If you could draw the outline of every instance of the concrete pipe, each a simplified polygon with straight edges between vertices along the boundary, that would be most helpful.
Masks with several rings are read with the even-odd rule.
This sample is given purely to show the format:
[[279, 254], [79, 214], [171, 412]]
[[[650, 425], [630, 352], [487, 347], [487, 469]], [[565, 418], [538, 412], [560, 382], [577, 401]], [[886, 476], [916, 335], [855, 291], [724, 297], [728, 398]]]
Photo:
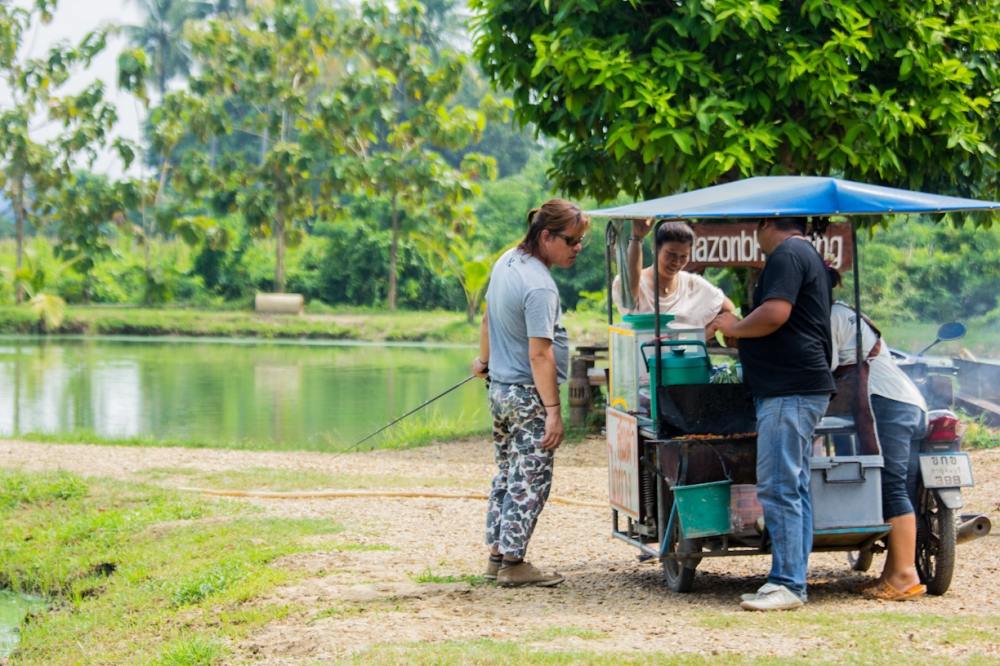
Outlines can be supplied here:
[[304, 308], [304, 299], [301, 294], [291, 293], [266, 293], [258, 292], [255, 297], [255, 313], [268, 315], [273, 314], [283, 314], [302, 315]]

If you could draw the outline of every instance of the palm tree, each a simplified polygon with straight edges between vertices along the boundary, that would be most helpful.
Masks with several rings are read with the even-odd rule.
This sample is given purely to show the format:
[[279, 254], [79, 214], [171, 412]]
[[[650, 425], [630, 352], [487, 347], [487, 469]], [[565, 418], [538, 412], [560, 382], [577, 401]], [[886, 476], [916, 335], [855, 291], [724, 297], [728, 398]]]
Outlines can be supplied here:
[[170, 80], [179, 75], [183, 76], [189, 74], [191, 62], [189, 48], [182, 34], [186, 21], [204, 18], [215, 12], [214, 3], [203, 0], [133, 0], [145, 14], [145, 20], [142, 24], [125, 26], [125, 31], [132, 43], [142, 48], [150, 56], [156, 76], [156, 83], [161, 99], [165, 93]]

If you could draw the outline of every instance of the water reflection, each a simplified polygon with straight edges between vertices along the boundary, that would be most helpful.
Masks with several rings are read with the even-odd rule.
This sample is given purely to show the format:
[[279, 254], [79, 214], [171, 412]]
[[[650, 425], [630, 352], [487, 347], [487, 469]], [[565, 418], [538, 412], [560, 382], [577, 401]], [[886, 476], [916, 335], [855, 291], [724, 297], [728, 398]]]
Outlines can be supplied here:
[[[85, 430], [103, 437], [145, 436], [224, 443], [238, 441], [321, 448], [326, 444], [352, 442], [467, 376], [469, 350], [360, 345], [335, 346], [75, 339], [49, 340], [6, 338], [0, 344], [0, 435], [11, 436], [29, 432], [62, 433]], [[435, 403], [437, 418], [464, 418], [478, 426], [486, 426], [485, 396], [478, 382], [471, 383]]]

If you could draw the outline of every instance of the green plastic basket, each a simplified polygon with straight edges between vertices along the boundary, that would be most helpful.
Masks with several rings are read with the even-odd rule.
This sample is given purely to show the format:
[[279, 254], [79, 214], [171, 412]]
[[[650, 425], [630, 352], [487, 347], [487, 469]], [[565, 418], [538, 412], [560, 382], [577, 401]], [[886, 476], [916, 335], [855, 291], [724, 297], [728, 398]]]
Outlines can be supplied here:
[[680, 523], [682, 537], [686, 539], [720, 535], [731, 533], [730, 510], [730, 479], [686, 486], [677, 486], [673, 488], [675, 502]]

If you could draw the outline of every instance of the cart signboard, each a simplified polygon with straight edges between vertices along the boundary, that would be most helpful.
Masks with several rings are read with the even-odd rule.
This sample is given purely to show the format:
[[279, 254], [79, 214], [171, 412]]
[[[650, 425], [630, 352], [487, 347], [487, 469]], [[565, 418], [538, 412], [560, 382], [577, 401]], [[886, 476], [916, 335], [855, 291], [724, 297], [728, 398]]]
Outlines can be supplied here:
[[639, 520], [639, 474], [638, 451], [639, 436], [637, 418], [609, 407], [606, 417], [606, 426], [609, 460], [609, 502], [612, 507], [620, 512]]
[[[757, 227], [756, 223], [734, 222], [699, 222], [696, 227], [696, 239], [692, 247], [691, 258], [686, 270], [699, 270], [710, 267], [742, 267], [763, 268], [765, 257], [757, 239]], [[851, 270], [853, 259], [850, 224], [831, 224], [824, 235], [809, 238], [817, 250], [838, 271], [843, 272]]]

